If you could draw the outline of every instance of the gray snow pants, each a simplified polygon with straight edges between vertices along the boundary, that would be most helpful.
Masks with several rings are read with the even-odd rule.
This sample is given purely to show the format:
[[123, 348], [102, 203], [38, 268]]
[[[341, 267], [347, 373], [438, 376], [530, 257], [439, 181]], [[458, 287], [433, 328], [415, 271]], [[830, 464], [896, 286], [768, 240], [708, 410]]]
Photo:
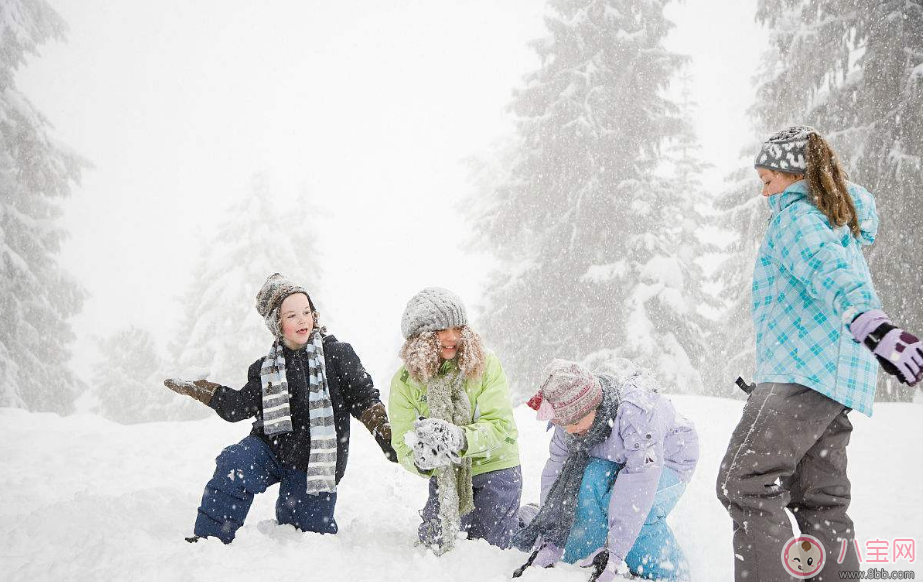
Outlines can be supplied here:
[[[798, 384], [762, 383], [755, 388], [744, 407], [742, 417], [734, 431], [718, 475], [716, 494], [733, 519], [733, 540], [735, 559], [735, 581], [740, 582], [787, 582], [795, 580], [784, 568], [781, 557], [784, 545], [794, 535], [786, 509], [791, 511], [802, 533], [816, 537], [824, 547], [826, 560], [820, 572], [811, 579], [820, 582], [839, 580], [839, 571], [861, 569], [855, 552], [853, 523], [846, 513], [851, 499], [845, 450], [853, 427], [846, 416], [850, 409], [818, 392]], [[848, 549], [841, 565], [837, 563], [845, 539]]]
[[[474, 508], [471, 512], [461, 517], [461, 530], [468, 533], [468, 539], [484, 539], [490, 544], [503, 549], [509, 548], [512, 535], [518, 530], [517, 514], [519, 509], [522, 487], [522, 475], [520, 466], [493, 471], [474, 476], [472, 480]], [[420, 541], [428, 545], [439, 544], [441, 537], [441, 526], [439, 522], [439, 502], [437, 480], [431, 477], [429, 485], [429, 499], [420, 513], [423, 520], [418, 531]]]

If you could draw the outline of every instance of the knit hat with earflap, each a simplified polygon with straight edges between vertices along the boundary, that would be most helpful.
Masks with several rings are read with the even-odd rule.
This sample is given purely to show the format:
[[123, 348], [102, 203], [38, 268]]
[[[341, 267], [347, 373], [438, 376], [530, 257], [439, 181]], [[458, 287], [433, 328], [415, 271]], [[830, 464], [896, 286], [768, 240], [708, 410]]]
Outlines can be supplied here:
[[764, 168], [780, 172], [792, 174], [804, 174], [806, 170], [806, 147], [809, 136], [817, 133], [815, 129], [809, 126], [793, 126], [776, 133], [769, 137], [767, 141], [763, 143], [754, 163], [754, 168]]
[[566, 426], [578, 422], [598, 407], [602, 400], [602, 387], [596, 376], [583, 366], [577, 363], [555, 358], [545, 369], [542, 376], [545, 379], [539, 391], [527, 404], [538, 412], [538, 420], [551, 420], [555, 425]]
[[401, 320], [401, 328], [404, 338], [408, 339], [424, 331], [438, 331], [467, 325], [467, 317], [465, 307], [460, 298], [455, 294], [447, 289], [436, 287], [429, 287], [419, 292], [410, 299], [407, 304]]
[[316, 311], [310, 296], [304, 288], [295, 284], [279, 273], [273, 273], [265, 282], [256, 296], [256, 307], [257, 311], [274, 337], [278, 338], [282, 336], [279, 313], [279, 309], [282, 303], [288, 296], [302, 292], [308, 299], [311, 310]]

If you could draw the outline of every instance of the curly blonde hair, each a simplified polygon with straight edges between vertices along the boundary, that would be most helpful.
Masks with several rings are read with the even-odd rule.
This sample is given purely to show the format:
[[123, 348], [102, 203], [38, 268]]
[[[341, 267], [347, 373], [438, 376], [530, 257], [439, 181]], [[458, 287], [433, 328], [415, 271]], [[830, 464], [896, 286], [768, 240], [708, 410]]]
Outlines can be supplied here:
[[[442, 348], [438, 338], [438, 332], [432, 331], [424, 331], [407, 339], [401, 348], [399, 355], [411, 377], [420, 382], [424, 383], [436, 376], [444, 360], [439, 356]], [[479, 335], [466, 325], [462, 325], [460, 329], [460, 337], [458, 345], [458, 352], [455, 358], [460, 373], [467, 379], [474, 379], [479, 377], [483, 374], [485, 365], [485, 356], [482, 341]]]

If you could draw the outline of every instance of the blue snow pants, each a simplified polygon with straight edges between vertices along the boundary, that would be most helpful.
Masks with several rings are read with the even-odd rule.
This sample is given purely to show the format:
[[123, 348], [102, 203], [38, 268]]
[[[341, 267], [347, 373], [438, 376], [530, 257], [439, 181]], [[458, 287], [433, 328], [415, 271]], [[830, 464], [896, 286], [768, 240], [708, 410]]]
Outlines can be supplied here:
[[[672, 532], [666, 521], [666, 517], [676, 504], [685, 489], [685, 484], [674, 471], [664, 467], [652, 507], [638, 536], [625, 561], [632, 573], [643, 578], [672, 580], [689, 578], [688, 563]], [[608, 510], [613, 485], [622, 466], [613, 462], [592, 457], [584, 473], [579, 493], [575, 520], [565, 547], [564, 561], [572, 563], [583, 559], [607, 544], [608, 528]]]
[[336, 493], [321, 493], [314, 495], [306, 493], [306, 472], [284, 467], [264, 441], [254, 436], [248, 436], [238, 443], [225, 448], [217, 457], [215, 473], [206, 486], [198, 512], [194, 530], [195, 535], [203, 537], [215, 537], [228, 544], [234, 539], [236, 532], [243, 524], [256, 494], [264, 492], [271, 485], [280, 483], [279, 496], [276, 503], [276, 519], [281, 524], [290, 524], [303, 531], [322, 533], [336, 533], [338, 529], [334, 516]]
[[[519, 529], [517, 515], [521, 498], [522, 486], [522, 475], [520, 466], [492, 471], [472, 477], [474, 509], [469, 513], [461, 517], [461, 530], [467, 532], [469, 539], [484, 539], [490, 544], [503, 549], [510, 548], [512, 535]], [[429, 484], [429, 499], [420, 513], [423, 520], [418, 530], [419, 540], [426, 545], [440, 544], [442, 531], [439, 519], [439, 508], [438, 487], [436, 478], [431, 478]]]

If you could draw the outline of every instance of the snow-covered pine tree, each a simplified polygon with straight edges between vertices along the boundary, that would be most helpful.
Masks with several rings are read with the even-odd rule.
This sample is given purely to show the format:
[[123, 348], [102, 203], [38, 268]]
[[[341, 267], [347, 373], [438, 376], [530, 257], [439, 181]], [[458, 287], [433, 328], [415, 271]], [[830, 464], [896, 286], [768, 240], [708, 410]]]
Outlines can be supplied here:
[[[690, 320], [682, 329], [693, 334], [680, 338], [681, 345], [701, 350], [695, 360], [703, 381], [703, 392], [707, 394], [720, 394], [721, 383], [717, 375], [719, 366], [715, 357], [717, 347], [711, 342], [720, 324], [713, 318], [721, 308], [721, 302], [705, 288], [709, 278], [705, 274], [703, 265], [708, 256], [720, 252], [717, 245], [705, 239], [703, 226], [714, 224], [714, 195], [712, 189], [704, 186], [701, 174], [714, 166], [704, 154], [692, 124], [681, 125], [677, 134], [666, 143], [664, 160], [679, 198], [678, 223], [667, 230], [673, 234], [672, 244], [687, 271], [686, 280], [692, 283], [684, 287], [684, 296], [698, 311], [709, 315]], [[685, 65], [675, 81], [678, 91], [676, 106], [684, 121], [696, 118], [698, 106], [692, 96], [692, 77]]]
[[310, 222], [312, 213], [303, 201], [293, 206], [281, 203], [279, 196], [274, 196], [265, 178], [257, 175], [253, 180], [251, 194], [230, 209], [215, 238], [201, 249], [202, 254], [184, 300], [185, 313], [171, 347], [172, 359], [166, 366], [174, 373], [188, 373], [194, 370], [208, 371], [210, 380], [238, 388], [246, 382], [247, 367], [268, 352], [272, 338], [254, 307], [257, 291], [269, 275], [277, 271], [306, 287], [320, 312], [324, 307], [315, 292], [320, 281], [320, 268]]
[[63, 269], [56, 258], [66, 234], [60, 224], [61, 211], [59, 201], [69, 196], [87, 162], [52, 137], [50, 123], [15, 86], [15, 74], [28, 55], [37, 54], [38, 46], [52, 39], [63, 40], [67, 28], [60, 16], [43, 0], [7, 0], [0, 3], [0, 405], [63, 413], [72, 411], [74, 399], [83, 386], [69, 366], [70, 347], [75, 338], [68, 320], [82, 308], [84, 293]]
[[130, 325], [99, 341], [99, 351], [104, 358], [95, 365], [90, 395], [96, 404], [96, 410], [100, 415], [117, 422], [125, 424], [152, 421], [170, 420], [178, 417], [177, 411], [182, 410], [188, 399], [172, 393], [163, 386], [162, 362], [154, 339], [150, 332]]
[[719, 214], [718, 221], [721, 226], [734, 234], [733, 240], [725, 250], [726, 255], [716, 271], [716, 276], [724, 303], [724, 312], [719, 318], [713, 343], [716, 362], [715, 395], [744, 397], [733, 384], [736, 378], [741, 375], [749, 382], [755, 369], [755, 338], [750, 311], [752, 275], [757, 251], [766, 229], [769, 212], [764, 199], [759, 194], [758, 183], [752, 168], [745, 166], [728, 176], [724, 190], [716, 201], [715, 207]]
[[[857, 0], [761, 0], [756, 18], [770, 29], [770, 46], [758, 75], [757, 101], [752, 108], [757, 136], [764, 136], [789, 124], [811, 124], [821, 129], [839, 152], [854, 181], [861, 183], [876, 195], [881, 222], [878, 239], [868, 257], [876, 285], [886, 310], [909, 329], [923, 329], [923, 307], [917, 287], [922, 268], [919, 253], [923, 240], [914, 227], [923, 217], [918, 191], [923, 175], [923, 96], [923, 6], [918, 2], [885, 1], [871, 6]], [[744, 308], [749, 316], [749, 278], [736, 276], [735, 266], [752, 265], [755, 248], [765, 229], [766, 205], [753, 203], [734, 183], [723, 200], [727, 227], [735, 227], [742, 240], [738, 251], [749, 255], [732, 256], [722, 270], [731, 304], [737, 306], [728, 314], [724, 345], [748, 347], [730, 362], [752, 364], [752, 326], [743, 327]], [[882, 400], [910, 399], [913, 392], [897, 386], [891, 378], [881, 374], [878, 397]], [[748, 163], [735, 180], [753, 172]], [[727, 376], [739, 373], [738, 367], [728, 368]], [[754, 177], [753, 198], [758, 188]]]
[[[701, 172], [714, 167], [702, 153], [700, 144], [692, 125], [687, 123], [678, 128], [677, 132], [668, 142], [665, 148], [674, 179], [679, 187], [683, 187], [696, 194], [687, 198], [693, 207], [712, 202], [702, 194], [703, 186]], [[689, 63], [685, 63], [674, 81], [677, 93], [675, 104], [682, 118], [686, 120], [694, 119], [698, 110], [698, 104], [692, 96], [692, 86], [693, 78], [689, 70]]]
[[662, 12], [667, 0], [551, 0], [546, 22], [550, 35], [532, 43], [541, 58], [541, 67], [526, 77], [524, 86], [515, 92], [511, 108], [517, 118], [517, 135], [498, 184], [479, 198], [473, 208], [476, 236], [501, 261], [502, 268], [489, 280], [481, 329], [504, 363], [515, 394], [522, 397], [533, 392], [541, 369], [554, 357], [598, 363], [613, 357], [630, 358], [658, 373], [670, 390], [697, 391], [702, 387], [696, 359], [707, 352], [699, 346], [698, 314], [689, 300], [690, 267], [675, 245], [682, 227], [682, 194], [661, 167], [663, 144], [678, 135], [684, 124], [674, 103], [664, 96], [667, 87], [684, 58], [663, 49], [662, 42], [671, 25]]

